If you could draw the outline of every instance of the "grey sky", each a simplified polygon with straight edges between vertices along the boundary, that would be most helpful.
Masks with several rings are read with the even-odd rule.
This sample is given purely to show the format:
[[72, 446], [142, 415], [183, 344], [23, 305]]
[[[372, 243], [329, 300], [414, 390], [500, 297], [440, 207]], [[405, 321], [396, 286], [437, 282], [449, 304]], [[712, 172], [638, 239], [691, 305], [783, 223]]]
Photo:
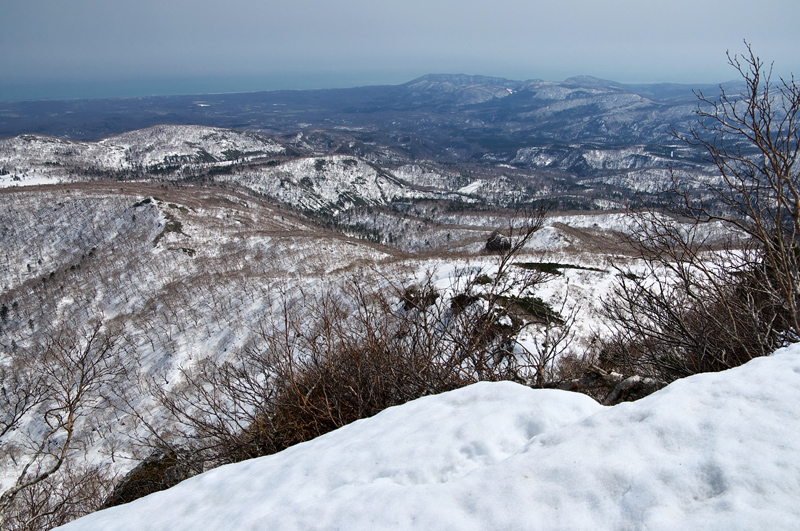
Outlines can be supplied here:
[[624, 82], [719, 82], [736, 77], [725, 61], [725, 51], [742, 52], [745, 37], [760, 56], [774, 61], [781, 72], [800, 72], [800, 3], [796, 0], [493, 0], [382, 0], [284, 0], [280, 2], [247, 0], [4, 0], [0, 9], [0, 100], [29, 91], [32, 98], [44, 86], [68, 92], [69, 87], [128, 86], [128, 92], [195, 92], [338, 86], [402, 82], [426, 73], [462, 73], [559, 80], [574, 75], [586, 74]]

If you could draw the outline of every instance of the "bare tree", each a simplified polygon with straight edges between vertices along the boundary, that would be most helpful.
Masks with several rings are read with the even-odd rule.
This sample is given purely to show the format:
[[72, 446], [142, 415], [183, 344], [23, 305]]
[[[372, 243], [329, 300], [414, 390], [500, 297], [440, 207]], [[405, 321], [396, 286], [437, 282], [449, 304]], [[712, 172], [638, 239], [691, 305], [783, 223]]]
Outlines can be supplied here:
[[45, 400], [47, 395], [46, 380], [44, 376], [33, 368], [29, 359], [18, 359], [11, 360], [9, 365], [0, 367], [0, 425], [0, 438], [19, 427], [19, 423], [26, 414]]
[[[664, 192], [661, 203], [637, 215], [638, 229], [635, 246], [645, 265], [645, 274], [622, 273], [615, 293], [606, 302], [606, 314], [614, 325], [615, 334], [604, 345], [602, 356], [630, 372], [646, 373], [668, 380], [697, 372], [721, 370], [768, 353], [788, 341], [796, 340], [800, 331], [800, 181], [795, 165], [800, 147], [797, 128], [800, 110], [800, 89], [793, 78], [774, 81], [771, 72], [746, 43], [746, 55], [728, 55], [729, 62], [744, 79], [746, 87], [742, 94], [731, 94], [723, 90], [719, 99], [711, 99], [699, 92], [698, 126], [685, 135], [673, 133], [687, 144], [704, 150], [718, 171], [718, 179], [699, 183], [692, 191], [673, 181], [673, 188]], [[728, 235], [720, 239], [720, 230]]]
[[691, 145], [700, 146], [708, 153], [722, 177], [722, 185], [709, 187], [713, 199], [723, 206], [723, 214], [718, 214], [703, 205], [695, 206], [688, 202], [682, 212], [705, 222], [721, 220], [743, 232], [748, 237], [752, 257], [757, 261], [764, 286], [782, 309], [780, 328], [800, 332], [798, 301], [800, 290], [798, 245], [800, 241], [800, 177], [794, 167], [800, 148], [798, 125], [800, 118], [800, 88], [792, 77], [773, 82], [772, 67], [767, 68], [746, 42], [747, 54], [742, 57], [729, 55], [729, 62], [746, 82], [746, 93], [733, 97], [724, 92], [718, 101], [712, 101], [700, 94], [701, 104], [697, 112], [701, 122], [701, 129], [692, 130], [690, 136], [682, 138]]
[[558, 364], [562, 358], [573, 351], [573, 340], [575, 336], [574, 326], [578, 315], [579, 306], [567, 307], [568, 298], [565, 294], [560, 307], [554, 315], [546, 315], [542, 324], [537, 326], [537, 331], [534, 335], [532, 343], [517, 343], [520, 351], [516, 354], [521, 367], [520, 373], [527, 375], [527, 384], [537, 387], [553, 386], [559, 379], [557, 372]]
[[[39, 350], [25, 353], [30, 362], [16, 364], [12, 381], [3, 380], [3, 410], [11, 412], [4, 421], [4, 440], [0, 440], [4, 451], [21, 469], [14, 484], [0, 495], [0, 527], [12, 525], [7, 521], [9, 515], [30, 520], [43, 518], [42, 514], [28, 514], [14, 506], [17, 500], [22, 499], [34, 489], [39, 489], [37, 496], [41, 499], [41, 493], [55, 488], [59, 484], [54, 475], [71, 467], [64, 466], [80, 454], [81, 434], [93, 414], [102, 409], [107, 403], [106, 391], [125, 374], [124, 364], [114, 356], [115, 338], [98, 322], [87, 329], [71, 330], [62, 329], [46, 339]], [[59, 509], [51, 504], [38, 504], [49, 507], [48, 513]], [[18, 386], [10, 390], [7, 383]], [[12, 440], [10, 429], [15, 428]], [[47, 489], [40, 489], [47, 481]]]
[[[535, 290], [547, 280], [548, 275], [537, 269], [520, 267], [518, 261], [525, 247], [531, 239], [544, 225], [547, 210], [543, 207], [536, 210], [518, 212], [510, 219], [507, 228], [492, 233], [487, 241], [486, 252], [495, 255], [495, 262], [490, 271], [481, 270], [456, 278], [456, 285], [463, 285], [450, 303], [451, 312], [436, 311], [440, 319], [444, 315], [455, 321], [442, 328], [446, 331], [446, 338], [456, 349], [452, 356], [473, 380], [512, 380], [527, 382], [531, 379], [522, 373], [533, 365], [529, 362], [519, 363], [519, 345], [515, 339], [532, 314], [538, 312], [530, 306], [541, 304], [533, 298]], [[523, 355], [531, 353], [522, 351]]]
[[4, 531], [45, 531], [64, 524], [100, 509], [104, 499], [108, 496], [113, 480], [102, 467], [90, 465], [79, 460], [66, 460], [58, 473], [20, 492], [11, 506], [5, 522]]

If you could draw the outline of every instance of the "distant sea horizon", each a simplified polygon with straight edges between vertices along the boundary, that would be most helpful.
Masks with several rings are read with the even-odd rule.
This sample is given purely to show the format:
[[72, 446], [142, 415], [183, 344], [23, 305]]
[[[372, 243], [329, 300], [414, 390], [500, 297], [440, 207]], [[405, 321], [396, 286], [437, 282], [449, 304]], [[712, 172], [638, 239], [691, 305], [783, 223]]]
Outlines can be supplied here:
[[391, 85], [404, 83], [425, 74], [409, 73], [365, 73], [361, 74], [343, 73], [288, 73], [259, 76], [178, 78], [174, 79], [79, 80], [62, 81], [12, 82], [0, 80], [0, 102], [48, 100], [104, 99], [133, 98], [230, 93], [241, 93], [282, 90], [332, 89], [374, 85]]

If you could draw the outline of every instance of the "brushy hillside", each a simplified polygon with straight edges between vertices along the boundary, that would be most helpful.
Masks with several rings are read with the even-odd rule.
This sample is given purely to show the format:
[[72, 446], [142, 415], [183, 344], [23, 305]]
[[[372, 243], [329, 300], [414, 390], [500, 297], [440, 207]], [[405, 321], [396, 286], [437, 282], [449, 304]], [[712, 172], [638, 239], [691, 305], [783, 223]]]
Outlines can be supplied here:
[[[439, 320], [463, 294], [464, 278], [484, 279], [497, 274], [497, 256], [484, 254], [485, 243], [493, 230], [514, 220], [508, 213], [452, 213], [447, 225], [410, 223], [405, 227], [410, 239], [425, 237], [453, 248], [416, 256], [324, 229], [315, 222], [246, 191], [197, 186], [178, 187], [154, 184], [97, 182], [43, 187], [8, 188], [1, 191], [6, 206], [0, 216], [0, 229], [4, 243], [0, 260], [0, 365], [5, 405], [0, 441], [4, 448], [0, 485], [10, 487], [43, 430], [42, 406], [18, 418], [12, 414], [20, 395], [11, 390], [26, 389], [14, 374], [36, 374], [53, 348], [76, 355], [98, 331], [120, 371], [98, 388], [103, 401], [76, 421], [75, 441], [80, 442], [68, 455], [115, 481], [152, 452], [153, 434], [173, 436], [167, 415], [152, 393], [185, 389], [187, 379], [211, 364], [236, 363], [250, 353], [263, 351], [271, 333], [285, 319], [312, 336], [324, 297], [340, 297], [343, 286], [357, 277], [366, 291], [382, 291], [393, 310], [403, 314], [403, 292], [429, 279], [441, 293]], [[582, 264], [585, 269], [569, 268], [538, 285], [521, 307], [511, 305], [521, 315], [508, 330], [518, 335], [519, 344], [534, 349], [542, 341], [543, 315], [574, 315], [574, 352], [588, 344], [599, 299], [616, 277], [607, 251], [617, 248], [626, 225], [621, 217], [558, 217], [532, 236], [519, 259], [526, 263]], [[477, 311], [482, 299], [465, 299]], [[591, 226], [596, 223], [609, 224], [610, 231]], [[486, 291], [489, 287], [476, 283], [474, 288]]]

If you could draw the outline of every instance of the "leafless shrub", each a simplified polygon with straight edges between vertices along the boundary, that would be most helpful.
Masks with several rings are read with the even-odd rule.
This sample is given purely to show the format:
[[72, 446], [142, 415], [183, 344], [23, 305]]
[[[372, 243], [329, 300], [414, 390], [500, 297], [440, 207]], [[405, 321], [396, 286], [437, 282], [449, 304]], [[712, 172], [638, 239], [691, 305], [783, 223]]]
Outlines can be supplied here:
[[525, 354], [517, 357], [527, 373], [533, 376], [528, 383], [543, 388], [546, 384], [564, 380], [565, 370], [560, 368], [563, 361], [567, 354], [572, 354], [569, 360], [575, 360], [577, 356], [573, 352], [574, 327], [579, 307], [566, 308], [567, 297], [565, 296], [557, 313], [561, 316], [558, 320], [549, 317], [540, 328], [539, 338], [530, 345], [519, 345]]
[[13, 531], [45, 531], [62, 525], [100, 509], [103, 501], [107, 496], [113, 484], [113, 479], [100, 467], [89, 466], [75, 461], [66, 461], [57, 476], [52, 476], [21, 491], [7, 511], [4, 530]]
[[[797, 340], [800, 332], [800, 185], [794, 165], [800, 148], [797, 125], [800, 114], [800, 89], [793, 79], [773, 83], [770, 71], [748, 46], [745, 57], [729, 56], [729, 61], [747, 83], [744, 95], [723, 94], [716, 102], [698, 94], [700, 126], [681, 139], [689, 144], [704, 148], [720, 173], [720, 184], [700, 184], [707, 200], [701, 200], [677, 184], [665, 193], [661, 204], [638, 215], [639, 231], [635, 246], [647, 269], [644, 275], [622, 274], [615, 293], [606, 302], [606, 313], [614, 327], [614, 335], [602, 346], [601, 359], [628, 372], [655, 376], [667, 381], [698, 372], [722, 370], [766, 354], [789, 341]], [[725, 246], [713, 245], [706, 235], [713, 223], [729, 228], [732, 234]]]
[[411, 287], [357, 273], [319, 297], [284, 295], [282, 316], [260, 325], [260, 343], [239, 353], [237, 358], [221, 364], [206, 361], [182, 373], [182, 384], [167, 390], [155, 387], [154, 394], [171, 419], [169, 432], [152, 427], [151, 445], [187, 464], [195, 473], [221, 464], [272, 453], [416, 398], [447, 391], [482, 380], [510, 380], [542, 384], [551, 373], [553, 359], [563, 351], [562, 343], [569, 340], [574, 314], [558, 323], [559, 330], [546, 328], [541, 348], [531, 353], [518, 348], [516, 336], [532, 317], [520, 308], [547, 276], [543, 272], [514, 266], [514, 259], [541, 225], [544, 214], [540, 210], [504, 232], [510, 246], [498, 255], [490, 276], [482, 269], [465, 269], [454, 276], [451, 287], [441, 291], [431, 275]]

